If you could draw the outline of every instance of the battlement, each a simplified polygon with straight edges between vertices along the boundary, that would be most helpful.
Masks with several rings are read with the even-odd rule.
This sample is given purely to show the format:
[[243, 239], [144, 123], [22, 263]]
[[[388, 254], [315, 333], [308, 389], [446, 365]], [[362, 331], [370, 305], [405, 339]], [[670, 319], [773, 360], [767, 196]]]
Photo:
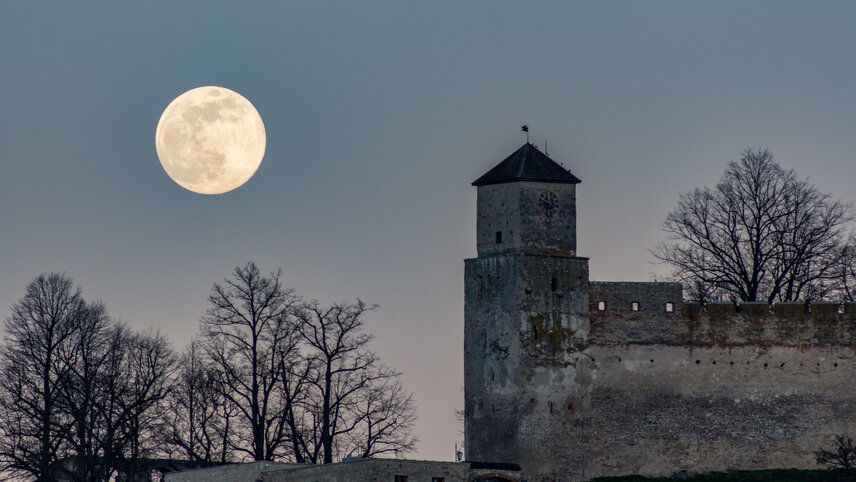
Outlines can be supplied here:
[[833, 346], [856, 347], [856, 303], [776, 303], [772, 305], [765, 303], [745, 303], [736, 305], [732, 303], [685, 303], [681, 315], [686, 330], [677, 339], [690, 346], [731, 346], [752, 345], [764, 347], [771, 346], [794, 346], [806, 348], [814, 346]]
[[590, 329], [589, 340], [594, 345], [633, 344], [657, 344], [672, 345], [684, 343], [686, 328], [682, 318], [682, 286], [678, 283], [636, 282], [589, 282]]
[[776, 346], [839, 346], [856, 347], [856, 303], [776, 303], [772, 305], [763, 302], [743, 303], [686, 303], [681, 300], [681, 285], [676, 283], [640, 282], [590, 282], [590, 342], [597, 345], [632, 344], [650, 345], [654, 344], [708, 347], [757, 346], [761, 347]]

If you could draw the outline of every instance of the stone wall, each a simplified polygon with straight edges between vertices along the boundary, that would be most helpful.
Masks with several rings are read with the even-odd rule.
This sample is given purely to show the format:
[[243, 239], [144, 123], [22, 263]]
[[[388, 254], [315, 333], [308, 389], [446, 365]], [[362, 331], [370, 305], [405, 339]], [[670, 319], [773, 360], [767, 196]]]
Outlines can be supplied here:
[[698, 471], [782, 467], [816, 468], [812, 452], [834, 433], [854, 433], [856, 400], [852, 385], [856, 372], [853, 349], [848, 347], [816, 347], [807, 349], [777, 346], [766, 348], [751, 346], [719, 347], [691, 347], [629, 344], [592, 347], [591, 411], [574, 421], [575, 434], [569, 434], [566, 458], [586, 451], [586, 463], [575, 472], [574, 477], [636, 473], [660, 476], [678, 470]]
[[588, 263], [584, 258], [521, 255], [511, 256], [483, 257], [466, 261], [465, 290], [465, 421], [467, 461], [516, 462], [529, 458], [531, 452], [540, 452], [543, 443], [547, 443], [557, 418], [587, 403], [589, 378], [587, 356], [583, 352], [588, 338]]
[[777, 303], [771, 306], [765, 303], [746, 303], [741, 305], [709, 303], [703, 306], [697, 303], [687, 303], [682, 312], [682, 322], [686, 325], [679, 337], [679, 341], [689, 346], [731, 346], [752, 345], [761, 347], [776, 346], [792, 346], [807, 349], [813, 347], [835, 346], [848, 347], [856, 346], [856, 303], [839, 304], [835, 303]]
[[[575, 184], [534, 182], [516, 182], [482, 186], [478, 187], [477, 210], [477, 248], [479, 257], [500, 254], [517, 253], [574, 256], [576, 249], [576, 210]], [[549, 217], [539, 213], [539, 198], [541, 194], [548, 191], [554, 193], [558, 200], [556, 208]], [[497, 232], [501, 232], [501, 243], [497, 236]]]
[[702, 305], [680, 302], [680, 286], [672, 283], [591, 283], [589, 292], [591, 316], [589, 337], [590, 403], [553, 426], [554, 441], [543, 445], [543, 452], [520, 462], [527, 480], [584, 480], [594, 476], [631, 474], [664, 475], [680, 470], [699, 471], [783, 467], [816, 468], [812, 453], [837, 433], [856, 433], [856, 392], [852, 389], [856, 374], [856, 304], [741, 304], [722, 303]]
[[520, 467], [513, 464], [487, 464], [481, 463], [429, 461], [375, 458], [349, 460], [331, 464], [291, 464], [268, 462], [254, 462], [243, 464], [235, 464], [168, 474], [165, 480], [169, 482], [348, 482], [356, 481], [369, 482], [392, 482], [401, 478], [409, 482], [460, 482], [481, 479], [520, 482]]
[[262, 478], [263, 474], [269, 472], [300, 467], [296, 464], [292, 464], [262, 461], [248, 463], [234, 464], [189, 470], [164, 474], [164, 478], [165, 482], [254, 482]]
[[[670, 344], [679, 343], [680, 334], [687, 330], [682, 318], [682, 286], [678, 283], [599, 282], [591, 282], [589, 290], [589, 305], [591, 329], [589, 338], [591, 343], [597, 345], [608, 345], [629, 343], [642, 344]], [[667, 311], [667, 304], [671, 304], [672, 311]], [[634, 312], [634, 302], [637, 308]]]
[[407, 477], [407, 482], [435, 482], [441, 478], [443, 482], [464, 481], [469, 479], [470, 470], [468, 464], [464, 463], [408, 460], [390, 459], [363, 459], [359, 460], [323, 465], [315, 465], [274, 473], [265, 474], [262, 480], [266, 482], [316, 482], [322, 480], [326, 482], [376, 481], [381, 482], [393, 482], [396, 475]]

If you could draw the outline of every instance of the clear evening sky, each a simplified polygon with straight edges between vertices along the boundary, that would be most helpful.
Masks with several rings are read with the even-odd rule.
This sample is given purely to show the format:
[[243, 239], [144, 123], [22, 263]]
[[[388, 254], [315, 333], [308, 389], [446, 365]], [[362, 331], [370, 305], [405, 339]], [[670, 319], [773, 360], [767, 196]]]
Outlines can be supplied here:
[[[451, 460], [460, 433], [453, 411], [462, 406], [463, 258], [475, 256], [475, 190], [470, 183], [525, 142], [519, 126], [529, 124], [532, 140], [583, 181], [578, 187], [578, 255], [590, 257], [592, 280], [646, 280], [666, 272], [647, 251], [663, 239], [661, 223], [682, 192], [714, 182], [744, 147], [769, 147], [780, 163], [845, 201], [856, 201], [856, 22], [856, 4], [849, 2], [720, 1], [626, 2], [525, 2], [520, 0], [480, 2], [8, 2], [0, 3], [0, 316], [4, 319], [29, 280], [42, 271], [64, 272], [81, 284], [88, 299], [102, 299], [112, 315], [138, 329], [161, 330], [180, 351], [195, 333], [212, 283], [226, 277], [235, 266], [253, 260], [265, 271], [283, 268], [287, 284], [303, 296], [327, 302], [360, 299], [382, 306], [366, 320], [376, 350], [385, 362], [401, 371], [418, 404], [420, 447], [414, 458]], [[157, 161], [153, 135], [162, 110], [181, 92], [203, 85], [220, 85], [239, 92], [257, 107], [267, 130], [267, 153], [255, 177], [236, 191], [213, 197], [189, 193], [171, 181]]]

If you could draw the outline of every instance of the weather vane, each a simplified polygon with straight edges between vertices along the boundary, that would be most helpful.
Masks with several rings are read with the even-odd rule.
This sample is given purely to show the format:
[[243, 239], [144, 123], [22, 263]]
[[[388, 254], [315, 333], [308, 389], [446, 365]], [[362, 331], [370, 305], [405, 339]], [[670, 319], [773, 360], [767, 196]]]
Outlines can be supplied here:
[[525, 124], [521, 126], [521, 130], [524, 132], [526, 132], [526, 142], [529, 143], [529, 129], [528, 125]]

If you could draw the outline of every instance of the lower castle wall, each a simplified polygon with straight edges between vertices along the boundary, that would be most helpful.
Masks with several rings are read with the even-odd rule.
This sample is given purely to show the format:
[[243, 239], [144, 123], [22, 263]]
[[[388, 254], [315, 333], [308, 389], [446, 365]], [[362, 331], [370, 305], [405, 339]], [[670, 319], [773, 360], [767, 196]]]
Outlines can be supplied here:
[[[522, 390], [512, 402], [521, 416], [512, 439], [519, 443], [515, 460], [523, 469], [523, 479], [531, 481], [573, 481], [613, 475], [667, 475], [679, 471], [697, 472], [739, 469], [817, 468], [813, 452], [830, 444], [833, 434], [856, 434], [856, 304], [752, 303], [737, 305], [729, 303], [682, 303], [679, 283], [597, 283], [589, 284], [590, 326], [586, 342], [579, 345], [570, 365], [550, 375], [555, 378], [585, 373], [586, 397], [542, 397]], [[534, 377], [516, 381], [526, 387], [548, 386], [555, 382]], [[520, 340], [532, 338], [531, 327], [520, 322]]]
[[828, 303], [777, 303], [772, 308], [765, 303], [712, 303], [705, 305], [680, 302], [680, 286], [673, 283], [590, 283], [590, 341], [583, 353], [588, 356], [591, 376], [588, 403], [569, 413], [549, 413], [541, 406], [542, 417], [553, 419], [539, 425], [555, 427], [553, 437], [546, 436], [538, 446], [524, 448], [524, 478], [531, 480], [585, 480], [591, 477], [628, 474], [667, 475], [677, 471], [699, 472], [732, 469], [817, 468], [813, 452], [830, 442], [833, 434], [856, 434], [856, 318], [856, 305]]
[[592, 460], [588, 475], [607, 475], [615, 473], [667, 474], [677, 470], [700, 471], [781, 467], [816, 468], [812, 453], [835, 433], [852, 433], [856, 426], [856, 397], [850, 383], [856, 374], [852, 348], [818, 348], [805, 350], [793, 347], [696, 348], [628, 345], [612, 347], [594, 347], [591, 351], [595, 367], [592, 388], [592, 418], [587, 421], [596, 435], [592, 442], [599, 456]]
[[832, 434], [856, 432], [856, 398], [851, 381], [856, 379], [856, 359], [852, 348], [823, 348], [803, 349], [792, 347], [689, 348], [670, 346], [590, 346], [592, 373], [591, 408], [570, 416], [558, 414], [553, 425], [564, 434], [531, 453], [521, 462], [526, 480], [585, 480], [592, 477], [629, 474], [666, 475], [683, 470], [694, 472], [782, 467], [817, 468], [812, 452], [829, 441]]

